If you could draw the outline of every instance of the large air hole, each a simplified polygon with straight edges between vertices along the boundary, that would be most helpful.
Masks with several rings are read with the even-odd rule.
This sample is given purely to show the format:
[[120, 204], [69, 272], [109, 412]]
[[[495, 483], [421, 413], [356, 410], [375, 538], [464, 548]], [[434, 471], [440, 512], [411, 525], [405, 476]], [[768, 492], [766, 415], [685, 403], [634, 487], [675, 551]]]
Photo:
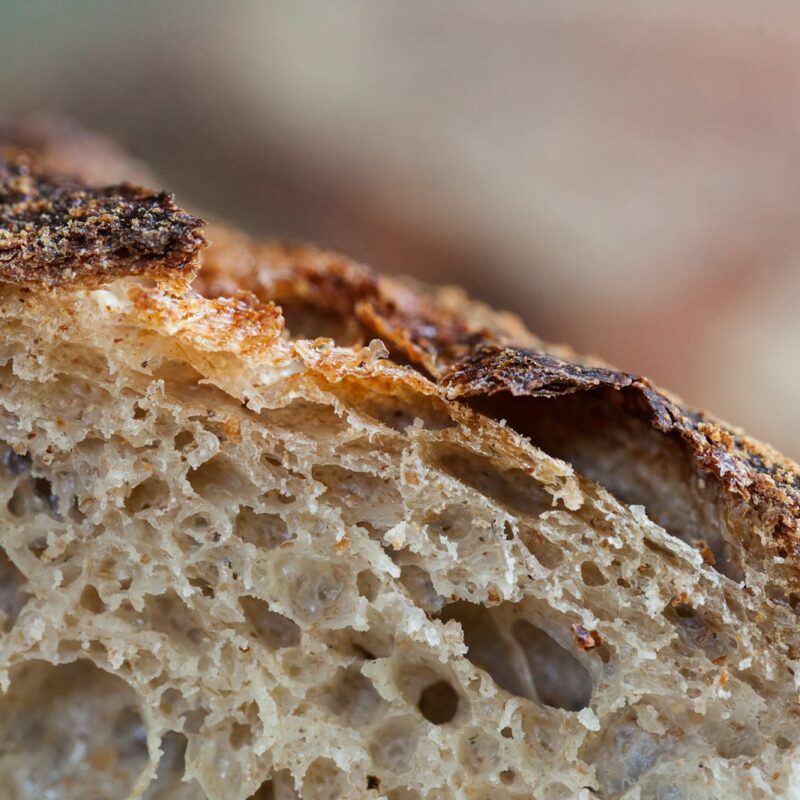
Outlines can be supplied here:
[[441, 725], [452, 721], [458, 711], [459, 705], [459, 695], [448, 681], [440, 679], [430, 684], [423, 689], [418, 702], [418, 707], [421, 713], [427, 720], [435, 725]]
[[354, 727], [359, 727], [370, 723], [376, 719], [379, 711], [385, 706], [385, 702], [375, 688], [371, 680], [363, 674], [357, 666], [352, 666], [348, 668], [341, 668], [331, 683], [324, 690], [324, 701], [327, 707], [348, 725]]
[[13, 477], [17, 477], [29, 471], [32, 465], [30, 454], [19, 454], [9, 447], [3, 457], [3, 465]]
[[352, 313], [340, 313], [323, 308], [315, 304], [304, 302], [297, 299], [278, 300], [285, 323], [286, 330], [291, 339], [311, 339], [323, 338], [332, 339], [339, 347], [351, 347], [362, 345], [371, 338]]
[[445, 603], [445, 598], [436, 591], [429, 573], [421, 567], [415, 564], [406, 564], [401, 567], [400, 581], [407, 590], [415, 604], [422, 608], [425, 613], [433, 616], [440, 613]]
[[252, 745], [253, 739], [253, 731], [250, 725], [234, 722], [231, 729], [229, 737], [229, 743], [234, 750], [246, 750]]
[[225, 392], [217, 387], [205, 382], [205, 376], [192, 367], [187, 361], [176, 359], [164, 359], [152, 373], [154, 378], [163, 381], [169, 394], [178, 397], [190, 406], [200, 407], [203, 416], [207, 416], [207, 409], [228, 409], [238, 412], [241, 405]]
[[[601, 797], [617, 798], [631, 788], [662, 759], [667, 760], [677, 745], [672, 736], [659, 736], [642, 728], [638, 723], [635, 711], [629, 709], [621, 712], [613, 721], [606, 725], [599, 740], [591, 742], [590, 749], [583, 757], [595, 765], [602, 792]], [[654, 796], [647, 792], [648, 797]], [[655, 796], [670, 796], [669, 794]]]
[[139, 625], [143, 623], [150, 629], [164, 634], [171, 645], [189, 652], [201, 651], [207, 641], [203, 622], [193, 610], [174, 592], [170, 590], [162, 595], [146, 597], [144, 610]]
[[581, 565], [581, 576], [584, 584], [590, 587], [598, 587], [608, 584], [608, 579], [595, 562], [591, 561], [584, 561]]
[[438, 398], [424, 396], [415, 391], [395, 383], [391, 387], [391, 393], [387, 394], [380, 393], [374, 383], [366, 386], [360, 381], [346, 380], [342, 383], [347, 390], [347, 400], [357, 411], [395, 431], [404, 432], [419, 419], [427, 430], [440, 430], [456, 426], [444, 403]]
[[509, 603], [490, 608], [460, 601], [444, 607], [441, 616], [443, 621], [456, 620], [461, 625], [468, 650], [466, 658], [490, 675], [498, 686], [513, 694], [556, 708], [577, 712], [589, 705], [593, 687], [590, 674], [577, 657], [553, 639], [548, 633], [520, 616], [519, 610]]
[[174, 438], [174, 446], [176, 450], [183, 451], [188, 451], [195, 443], [195, 438], [192, 432], [187, 430], [182, 430], [177, 433]]
[[170, 492], [166, 482], [155, 476], [151, 476], [134, 487], [124, 502], [127, 511], [134, 513], [143, 512], [152, 509], [165, 509], [170, 500]]
[[294, 619], [308, 624], [329, 625], [335, 628], [353, 607], [357, 593], [355, 580], [345, 564], [325, 559], [299, 558], [290, 553], [275, 566], [275, 589], [280, 591], [282, 601], [289, 609]]
[[91, 584], [87, 584], [81, 594], [79, 601], [79, 606], [93, 614], [99, 614], [105, 611], [106, 607], [95, 586]]
[[[723, 509], [723, 492], [715, 477], [701, 475], [682, 442], [655, 429], [640, 416], [643, 412], [635, 402], [634, 395], [622, 391], [597, 389], [552, 399], [511, 396], [505, 393], [474, 401], [473, 405], [485, 413], [506, 419], [510, 425], [548, 453], [571, 463], [576, 469], [601, 485], [625, 503], [644, 506], [648, 517], [674, 536], [693, 546], [707, 549], [706, 564], [735, 581], [742, 580], [741, 547], [729, 530]], [[753, 527], [745, 520], [737, 536]]]
[[463, 547], [476, 546], [481, 546], [482, 542], [475, 530], [475, 522], [470, 508], [464, 503], [447, 504], [441, 511], [434, 512], [428, 511], [423, 518], [427, 524], [430, 532], [450, 541], [463, 542]]
[[737, 647], [734, 636], [726, 633], [724, 623], [715, 620], [709, 615], [694, 608], [688, 601], [683, 602], [678, 598], [665, 608], [664, 615], [676, 628], [682, 642], [691, 650], [701, 649], [712, 662], [731, 655], [736, 652]]
[[300, 643], [301, 635], [300, 630], [294, 622], [286, 617], [270, 609], [267, 603], [257, 598], [249, 596], [243, 596], [238, 599], [248, 621], [252, 626], [258, 638], [271, 650], [275, 650], [295, 646]]
[[452, 721], [456, 716], [462, 704], [460, 696], [447, 676], [443, 674], [439, 665], [421, 662], [414, 665], [403, 662], [396, 666], [396, 683], [407, 702], [411, 705], [415, 705], [423, 717], [435, 725], [441, 725]]
[[267, 780], [258, 789], [248, 800], [300, 800], [300, 795], [297, 793], [293, 779], [289, 770], [278, 770]]
[[458, 480], [501, 505], [519, 514], [536, 516], [552, 507], [552, 497], [538, 481], [525, 471], [515, 468], [501, 468], [489, 459], [475, 452], [456, 445], [442, 445], [434, 455], [434, 460], [440, 468]]
[[360, 596], [365, 598], [370, 603], [374, 601], [378, 595], [381, 587], [381, 580], [372, 570], [366, 569], [358, 573], [356, 581], [357, 589]]
[[240, 501], [250, 498], [255, 498], [258, 494], [254, 486], [229, 459], [218, 454], [194, 469], [190, 469], [187, 474], [187, 479], [196, 494], [214, 503], [218, 503], [233, 499]]
[[22, 518], [44, 513], [55, 519], [59, 519], [58, 506], [58, 498], [53, 491], [51, 483], [47, 479], [28, 476], [20, 480], [7, 504], [7, 508], [11, 515], [18, 518]]
[[513, 637], [522, 650], [539, 698], [546, 705], [572, 711], [576, 711], [586, 707], [591, 700], [592, 682], [589, 673], [578, 660], [543, 630], [524, 620], [519, 620], [512, 625]]
[[20, 800], [99, 798], [118, 800], [127, 798], [135, 780], [149, 761], [146, 743], [146, 733], [135, 692], [121, 680], [84, 661], [58, 666], [41, 661], [32, 661], [13, 668], [9, 692], [0, 698], [0, 774], [4, 778], [3, 796]]
[[303, 778], [301, 794], [303, 800], [333, 800], [348, 797], [350, 780], [349, 775], [341, 770], [331, 759], [323, 757], [317, 757], [309, 766]]
[[269, 427], [279, 427], [288, 429], [294, 432], [304, 429], [304, 424], [314, 430], [316, 435], [322, 438], [330, 438], [349, 433], [348, 422], [338, 415], [335, 408], [331, 405], [300, 399], [294, 399], [288, 404], [279, 408], [262, 410], [259, 415]]
[[25, 590], [26, 580], [23, 574], [10, 559], [4, 550], [0, 547], [0, 632], [10, 630], [27, 601], [29, 595]]
[[333, 464], [313, 467], [313, 478], [328, 487], [323, 496], [324, 501], [340, 508], [344, 522], [351, 524], [367, 523], [377, 530], [385, 530], [401, 522], [403, 518], [403, 504], [397, 489], [391, 481], [367, 472], [352, 471]]
[[501, 765], [500, 748], [497, 738], [487, 731], [479, 727], [468, 728], [462, 736], [459, 752], [460, 760], [470, 773], [478, 775], [495, 772]]
[[370, 753], [376, 766], [380, 769], [399, 775], [405, 772], [409, 768], [417, 746], [420, 731], [415, 720], [407, 716], [390, 718], [374, 731], [370, 748]]
[[163, 800], [167, 798], [178, 800], [184, 798], [189, 800], [203, 796], [199, 786], [194, 779], [187, 782], [183, 781], [185, 769], [185, 753], [187, 745], [186, 737], [182, 734], [174, 731], [170, 731], [161, 739], [161, 749], [163, 753], [159, 762], [156, 778], [152, 782], [143, 796], [143, 800]]
[[548, 539], [543, 535], [536, 524], [529, 524], [520, 526], [519, 537], [522, 543], [535, 558], [545, 567], [549, 569], [554, 569], [562, 563], [564, 556], [563, 550]]
[[368, 661], [388, 657], [392, 652], [394, 645], [394, 633], [374, 628], [358, 631], [350, 627], [345, 627], [338, 630], [328, 632], [325, 637], [326, 644], [338, 653], [352, 656], [361, 660]]
[[276, 514], [255, 512], [252, 508], [244, 507], [238, 513], [233, 532], [244, 541], [252, 544], [262, 550], [270, 550], [294, 537], [289, 531], [285, 521]]

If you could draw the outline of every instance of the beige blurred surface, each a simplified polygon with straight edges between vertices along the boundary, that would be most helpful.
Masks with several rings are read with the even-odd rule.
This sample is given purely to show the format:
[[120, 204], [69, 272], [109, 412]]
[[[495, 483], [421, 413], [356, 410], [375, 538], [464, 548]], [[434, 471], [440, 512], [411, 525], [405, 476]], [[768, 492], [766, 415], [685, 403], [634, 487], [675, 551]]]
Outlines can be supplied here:
[[475, 294], [520, 313], [536, 332], [640, 372], [800, 458], [800, 378], [796, 365], [800, 327], [800, 5], [788, 2], [442, 2], [156, 3], [114, 4], [86, 2], [5, 4], [0, 29], [0, 106], [7, 111], [54, 107], [115, 135], [154, 165], [180, 197], [239, 222], [255, 233], [305, 238], [343, 249], [383, 270], [408, 272], [430, 280], [462, 282]]

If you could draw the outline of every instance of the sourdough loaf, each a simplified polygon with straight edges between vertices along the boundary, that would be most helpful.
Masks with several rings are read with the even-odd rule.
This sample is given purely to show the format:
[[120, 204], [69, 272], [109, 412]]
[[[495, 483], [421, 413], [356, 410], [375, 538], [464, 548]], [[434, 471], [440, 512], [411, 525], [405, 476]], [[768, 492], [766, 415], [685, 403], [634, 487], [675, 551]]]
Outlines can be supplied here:
[[139, 167], [90, 134], [41, 123], [3, 126], [0, 169], [0, 798], [140, 798], [174, 800], [387, 798], [391, 800], [792, 798], [799, 797], [798, 467], [736, 429], [686, 407], [646, 380], [538, 341], [517, 319], [467, 299], [462, 292], [381, 276], [339, 255], [307, 247], [257, 243], [221, 224], [204, 224], [164, 195], [124, 183]]

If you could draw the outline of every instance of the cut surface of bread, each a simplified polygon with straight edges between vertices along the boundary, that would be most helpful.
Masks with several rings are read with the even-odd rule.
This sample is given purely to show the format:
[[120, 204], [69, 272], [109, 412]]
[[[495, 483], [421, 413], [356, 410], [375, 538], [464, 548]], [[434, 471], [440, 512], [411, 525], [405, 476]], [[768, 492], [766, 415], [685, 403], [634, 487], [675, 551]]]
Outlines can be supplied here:
[[343, 257], [306, 247], [258, 244], [220, 224], [203, 225], [164, 196], [117, 182], [105, 188], [87, 136], [85, 173], [73, 138], [63, 150], [46, 125], [27, 141], [23, 124], [0, 157], [0, 800], [67, 798], [182, 800], [385, 798], [400, 800], [799, 798], [798, 470], [794, 464], [728, 426], [684, 407], [645, 380], [541, 343], [513, 317], [492, 311], [459, 293], [379, 276]]

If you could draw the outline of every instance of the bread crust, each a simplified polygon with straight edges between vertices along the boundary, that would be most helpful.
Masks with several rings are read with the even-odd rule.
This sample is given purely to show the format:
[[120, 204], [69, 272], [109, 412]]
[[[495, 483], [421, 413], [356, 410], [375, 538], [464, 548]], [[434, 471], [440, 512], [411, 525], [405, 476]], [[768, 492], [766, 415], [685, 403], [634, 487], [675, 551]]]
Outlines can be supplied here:
[[204, 238], [200, 231], [201, 221], [178, 208], [169, 194], [158, 193], [127, 183], [95, 188], [79, 181], [40, 169], [36, 159], [23, 149], [7, 146], [0, 148], [0, 279], [21, 285], [66, 286], [93, 286], [121, 276], [139, 275], [161, 280], [192, 276]]
[[[162, 279], [193, 275], [199, 259], [202, 267], [193, 285], [198, 292], [210, 298], [238, 297], [253, 315], [255, 297], [263, 304], [301, 302], [357, 322], [365, 338], [382, 338], [396, 359], [409, 363], [435, 382], [444, 397], [452, 401], [489, 400], [480, 407], [492, 414], [492, 398], [558, 398], [574, 394], [594, 400], [603, 390], [620, 394], [619, 410], [680, 441], [686, 458], [725, 491], [754, 510], [763, 526], [793, 559], [800, 558], [800, 467], [790, 459], [712, 416], [693, 409], [640, 375], [616, 370], [595, 359], [581, 357], [566, 348], [543, 343], [513, 315], [492, 310], [452, 287], [434, 289], [411, 281], [387, 278], [340, 254], [308, 246], [257, 243], [221, 224], [207, 226], [211, 246], [207, 248], [201, 220], [177, 208], [171, 198], [124, 183], [100, 189], [48, 172], [54, 167], [77, 169], [76, 143], [83, 140], [73, 131], [68, 146], [57, 123], [0, 127], [0, 216], [0, 278], [6, 282], [64, 287], [96, 285], [127, 274]], [[91, 155], [99, 139], [85, 135], [85, 174], [98, 179], [99, 167]], [[122, 157], [105, 161], [108, 174], [118, 174], [136, 163]], [[241, 324], [251, 326], [249, 315]]]
[[[712, 416], [689, 407], [642, 376], [613, 369], [599, 361], [580, 357], [565, 348], [545, 345], [510, 314], [492, 311], [452, 288], [433, 290], [383, 277], [341, 255], [309, 247], [249, 243], [227, 231], [212, 232], [211, 238], [220, 242], [205, 253], [203, 269], [195, 286], [210, 294], [242, 287], [263, 299], [299, 297], [319, 307], [354, 316], [369, 335], [375, 335], [436, 381], [447, 399], [464, 401], [508, 395], [512, 398], [560, 398], [574, 393], [589, 397], [607, 389], [620, 394], [623, 413], [645, 421], [657, 431], [680, 439], [687, 459], [720, 484], [725, 491], [750, 505], [777, 541], [795, 556], [800, 508], [800, 467], [777, 451]], [[224, 265], [235, 260], [240, 271], [233, 273]]]

